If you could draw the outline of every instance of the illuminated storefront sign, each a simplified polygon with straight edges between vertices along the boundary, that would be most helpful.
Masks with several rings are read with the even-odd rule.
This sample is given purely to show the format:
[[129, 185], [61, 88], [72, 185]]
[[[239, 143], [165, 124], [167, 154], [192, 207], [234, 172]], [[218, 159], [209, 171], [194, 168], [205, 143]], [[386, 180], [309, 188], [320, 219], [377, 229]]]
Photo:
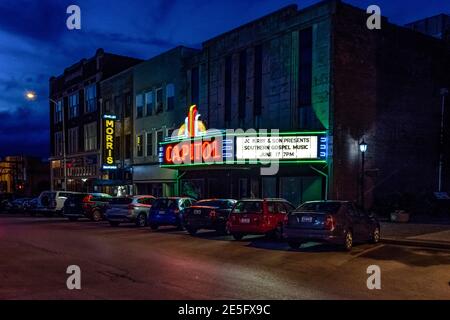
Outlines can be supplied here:
[[276, 161], [280, 163], [326, 163], [328, 155], [328, 139], [325, 131], [309, 132], [278, 132], [274, 133], [261, 130], [245, 133], [237, 133], [231, 130], [224, 131], [214, 130], [207, 130], [201, 121], [196, 106], [192, 106], [184, 123], [173, 137], [169, 137], [166, 142], [161, 143], [159, 147], [159, 159], [162, 167], [174, 167], [200, 165], [257, 165], [266, 164], [271, 161]]
[[116, 119], [117, 119], [115, 115], [103, 115], [103, 128], [104, 134], [103, 149], [103, 164], [102, 168], [105, 170], [116, 170], [118, 165], [115, 165], [114, 150], [114, 145], [115, 129]]

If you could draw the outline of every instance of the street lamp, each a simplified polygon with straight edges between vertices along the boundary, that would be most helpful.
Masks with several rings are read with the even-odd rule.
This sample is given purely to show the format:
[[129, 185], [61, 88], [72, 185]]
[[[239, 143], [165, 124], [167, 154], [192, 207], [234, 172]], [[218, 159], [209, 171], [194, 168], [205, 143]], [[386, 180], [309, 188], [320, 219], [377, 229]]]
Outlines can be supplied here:
[[[64, 187], [64, 191], [68, 190], [67, 189], [67, 173], [66, 156], [66, 152], [65, 131], [65, 116], [64, 109], [63, 105], [61, 109], [62, 115], [62, 134], [63, 154], [63, 163]], [[25, 98], [30, 101], [35, 101], [37, 98], [37, 94], [33, 91], [26, 91], [25, 94]], [[55, 105], [55, 106], [58, 105], [58, 102], [50, 98], [49, 97], [49, 101]]]
[[361, 200], [361, 205], [364, 210], [365, 208], [365, 199], [364, 190], [365, 166], [365, 152], [366, 154], [368, 148], [368, 144], [363, 139], [361, 143], [360, 142], [359, 147], [361, 154], [361, 158], [362, 162], [361, 167], [361, 184], [360, 182], [361, 188], [361, 196], [360, 194]]

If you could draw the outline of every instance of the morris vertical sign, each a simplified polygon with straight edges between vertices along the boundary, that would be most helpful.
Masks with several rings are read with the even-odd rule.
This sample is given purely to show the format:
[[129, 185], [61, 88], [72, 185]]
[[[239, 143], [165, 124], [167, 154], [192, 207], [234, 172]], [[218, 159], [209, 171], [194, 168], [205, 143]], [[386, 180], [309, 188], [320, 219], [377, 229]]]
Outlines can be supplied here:
[[115, 115], [103, 115], [103, 133], [104, 137], [103, 146], [103, 170], [117, 170], [117, 165], [115, 164], [114, 151], [114, 141], [116, 125], [116, 121], [117, 119]]

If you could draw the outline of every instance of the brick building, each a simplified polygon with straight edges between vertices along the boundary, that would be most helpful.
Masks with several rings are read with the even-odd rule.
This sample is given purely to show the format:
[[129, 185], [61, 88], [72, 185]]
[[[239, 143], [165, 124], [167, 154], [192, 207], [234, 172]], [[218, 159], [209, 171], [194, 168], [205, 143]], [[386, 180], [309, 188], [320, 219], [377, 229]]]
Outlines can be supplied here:
[[57, 190], [65, 189], [75, 191], [94, 190], [94, 182], [98, 179], [102, 179], [101, 161], [100, 134], [101, 123], [100, 100], [101, 95], [100, 82], [140, 62], [138, 59], [106, 53], [100, 48], [92, 58], [85, 59], [67, 68], [61, 76], [50, 78], [50, 114], [51, 170], [51, 188]]
[[[229, 166], [207, 165], [201, 167], [177, 166], [181, 177], [180, 193], [195, 189], [198, 197], [221, 196], [238, 198], [252, 196], [281, 196], [297, 204], [306, 200], [329, 198], [361, 201], [363, 193], [366, 206], [383, 205], [389, 198], [413, 194], [418, 198], [438, 190], [438, 174], [440, 149], [444, 151], [443, 190], [450, 190], [448, 148], [440, 147], [440, 131], [442, 98], [440, 89], [450, 87], [449, 47], [446, 42], [394, 24], [383, 18], [381, 30], [369, 30], [366, 26], [367, 15], [365, 11], [342, 2], [330, 0], [300, 10], [295, 6], [290, 6], [218, 36], [203, 43], [201, 52], [189, 61], [187, 101], [198, 104], [202, 118], [209, 128], [223, 129], [234, 128], [257, 128], [278, 129], [285, 132], [326, 132], [328, 139], [328, 154], [325, 163], [317, 164], [310, 163], [282, 165], [276, 176], [260, 176], [258, 166]], [[368, 144], [364, 174], [362, 174], [360, 144], [364, 140]], [[199, 79], [193, 82], [191, 74], [198, 75]], [[448, 131], [443, 142], [448, 144]]]

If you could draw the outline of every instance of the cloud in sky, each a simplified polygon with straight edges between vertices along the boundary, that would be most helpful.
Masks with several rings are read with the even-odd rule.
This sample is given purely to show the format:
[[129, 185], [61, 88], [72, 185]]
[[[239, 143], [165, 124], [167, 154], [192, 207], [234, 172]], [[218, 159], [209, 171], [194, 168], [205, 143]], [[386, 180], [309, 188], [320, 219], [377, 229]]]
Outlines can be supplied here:
[[[0, 156], [24, 153], [47, 157], [49, 140], [48, 91], [48, 80], [50, 76], [61, 74], [66, 67], [86, 57], [91, 57], [100, 46], [109, 52], [146, 59], [178, 45], [199, 46], [203, 41], [290, 4], [298, 3], [300, 7], [306, 7], [319, 1], [315, 0], [139, 0], [128, 1], [110, 0], [80, 0], [76, 1], [56, 0], [17, 0], [13, 1], [0, 1], [0, 118]], [[375, 2], [382, 8], [382, 14], [388, 17], [392, 22], [401, 24], [443, 12], [450, 12], [450, 1], [434, 0], [380, 0]], [[66, 29], [66, 8], [71, 4], [80, 5], [82, 17], [82, 31], [70, 31]], [[36, 91], [39, 97], [37, 101], [31, 103], [24, 100], [24, 92], [28, 89]], [[348, 3], [363, 8], [375, 3], [370, 0], [347, 0]]]

